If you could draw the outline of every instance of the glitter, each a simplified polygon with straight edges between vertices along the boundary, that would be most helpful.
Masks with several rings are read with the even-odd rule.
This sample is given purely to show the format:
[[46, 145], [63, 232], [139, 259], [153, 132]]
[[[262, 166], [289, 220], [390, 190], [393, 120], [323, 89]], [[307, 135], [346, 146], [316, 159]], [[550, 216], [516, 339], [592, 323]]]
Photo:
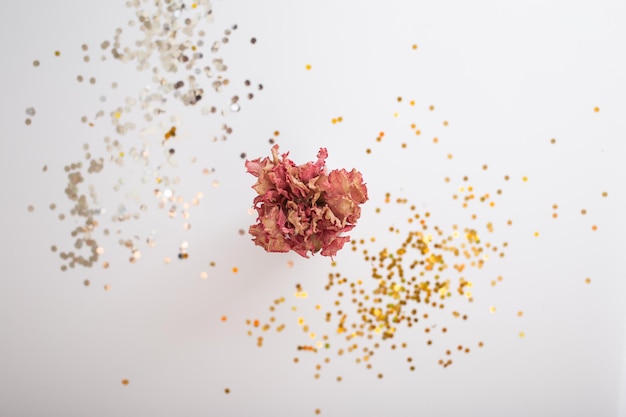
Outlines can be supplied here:
[[25, 120], [25, 124], [28, 126], [29, 125], [31, 125], [32, 121], [30, 118], [26, 118]]
[[309, 64], [308, 64], [305, 66], [306, 70], [311, 70], [312, 66]]
[[238, 271], [239, 271], [237, 267], [233, 267], [232, 270], [233, 273], [238, 273]]
[[90, 281], [88, 280], [84, 280], [83, 283], [84, 286], [87, 287], [90, 285]]
[[124, 385], [128, 385], [129, 384], [129, 380], [128, 379], [124, 379], [120, 382]]
[[34, 60], [33, 62], [33, 66], [36, 67], [38, 67], [40, 65], [40, 61], [38, 60]]
[[412, 47], [413, 50], [417, 50], [418, 49], [418, 45], [417, 44], [413, 44]]
[[605, 191], [606, 192], [602, 192], [602, 197], [607, 197], [608, 195], [609, 194]]
[[61, 52], [60, 54], [60, 50], [59, 52], [58, 50], [54, 52], [54, 55], [58, 57], [59, 55], [60, 57]]
[[537, 237], [539, 237], [539, 233], [537, 230], [535, 233], [534, 231], [534, 236]]
[[226, 322], [227, 320], [227, 316], [222, 316], [221, 319], [222, 322]]
[[29, 212], [33, 212], [34, 210], [34, 206], [30, 205], [27, 207], [27, 209]]
[[104, 290], [108, 292], [109, 291], [111, 290], [111, 286], [107, 284], [105, 285], [104, 286]]
[[590, 284], [591, 283], [591, 279], [590, 278], [586, 278], [585, 281], [586, 284]]
[[600, 110], [600, 108], [596, 106], [595, 108], [594, 106], [594, 112], [598, 113]]
[[238, 103], [231, 103], [230, 108], [231, 111], [234, 112], [239, 112], [240, 108], [240, 107]]
[[598, 227], [595, 225], [593, 225], [592, 228], [593, 231], [597, 231]]
[[251, 44], [256, 44], [257, 40], [254, 36], [253, 38], [250, 39]]
[[525, 336], [525, 332], [521, 331], [523, 332], [519, 332], [519, 336], [520, 338], [524, 338]]
[[523, 311], [518, 311], [517, 314], [518, 317], [522, 317], [523, 315]]
[[496, 312], [496, 308], [495, 306], [491, 306], [489, 309], [490, 313], [492, 313], [492, 314]]
[[529, 181], [527, 180], [529, 179], [525, 176], [521, 179], [525, 182]]
[[551, 144], [555, 144], [556, 143], [556, 139], [553, 138], [550, 140]]
[[230, 393], [230, 389], [229, 388], [225, 388], [224, 391], [227, 395], [228, 394]]
[[584, 209], [582, 209], [581, 212], [582, 215], [584, 215], [588, 212]]

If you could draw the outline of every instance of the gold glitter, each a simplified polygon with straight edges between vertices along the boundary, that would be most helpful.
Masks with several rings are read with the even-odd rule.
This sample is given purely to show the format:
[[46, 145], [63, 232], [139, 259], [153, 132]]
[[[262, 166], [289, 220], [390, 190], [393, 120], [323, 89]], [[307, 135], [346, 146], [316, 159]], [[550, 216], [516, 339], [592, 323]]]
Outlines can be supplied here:
[[525, 336], [525, 332], [521, 331], [523, 332], [519, 332], [519, 336], [520, 338], [524, 338]]
[[233, 267], [232, 270], [233, 273], [238, 273], [238, 271], [239, 271], [237, 267]]
[[418, 45], [417, 44], [413, 44], [412, 47], [413, 50], [417, 50], [418, 49]]
[[585, 281], [586, 284], [590, 284], [591, 283], [591, 279], [590, 278], [586, 278]]
[[556, 139], [553, 138], [550, 140], [551, 144], [555, 144], [556, 143]]
[[105, 291], [109, 291], [111, 290], [111, 286], [107, 284], [105, 286], [104, 284], [104, 289]]
[[230, 392], [230, 389], [229, 388], [225, 388], [224, 392], [227, 394], [231, 393]]
[[523, 315], [523, 311], [518, 311], [517, 314], [518, 317], [522, 317]]
[[596, 112], [596, 113], [600, 111], [600, 108], [596, 106], [595, 108], [594, 106], [594, 112]]
[[306, 70], [311, 70], [312, 66], [309, 64], [308, 64], [305, 66]]
[[129, 380], [128, 379], [124, 379], [120, 382], [124, 385], [128, 385], [129, 384]]
[[582, 215], [584, 215], [588, 212], [584, 209], [582, 209], [581, 212]]
[[496, 308], [495, 306], [491, 306], [489, 310], [490, 310], [490, 314], [491, 312], [492, 314], [496, 312]]
[[521, 179], [525, 182], [529, 181], [528, 180], [528, 177], [525, 176]]
[[58, 50], [54, 52], [54, 55], [58, 57], [59, 55], [60, 57], [61, 52], [60, 54], [60, 50], [59, 52]]
[[534, 231], [534, 236], [537, 237], [539, 237], [539, 233], [537, 230], [535, 233]]
[[598, 227], [595, 225], [593, 225], [592, 228], [593, 231], [597, 231]]
[[602, 192], [602, 197], [607, 197], [608, 195], [609, 194], [605, 191], [606, 192]]

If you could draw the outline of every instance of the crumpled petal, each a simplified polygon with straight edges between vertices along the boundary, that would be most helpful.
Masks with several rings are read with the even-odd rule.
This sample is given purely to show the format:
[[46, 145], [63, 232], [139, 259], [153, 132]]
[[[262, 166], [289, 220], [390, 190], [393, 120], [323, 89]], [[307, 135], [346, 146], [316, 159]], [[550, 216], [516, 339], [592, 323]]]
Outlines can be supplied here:
[[249, 232], [253, 237], [252, 242], [270, 252], [287, 252], [291, 250], [304, 257], [320, 252], [322, 256], [334, 256], [350, 239], [344, 233], [354, 228], [361, 212], [360, 205], [368, 201], [367, 189], [360, 172], [355, 169], [349, 172], [344, 169], [327, 172], [325, 162], [329, 152], [324, 148], [319, 149], [316, 162], [309, 162], [298, 166], [288, 158], [288, 153], [279, 155], [279, 148], [276, 144], [272, 149], [272, 157], [259, 158], [244, 162], [247, 172], [257, 177], [257, 181], [252, 187], [258, 194], [254, 200], [254, 207], [257, 212], [257, 223], [250, 227]]

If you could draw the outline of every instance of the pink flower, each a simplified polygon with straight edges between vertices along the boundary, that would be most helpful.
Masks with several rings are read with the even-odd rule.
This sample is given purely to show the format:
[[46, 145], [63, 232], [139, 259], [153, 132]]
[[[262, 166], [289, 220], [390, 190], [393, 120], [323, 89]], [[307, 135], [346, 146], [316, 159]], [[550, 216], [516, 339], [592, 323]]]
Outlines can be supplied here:
[[284, 153], [280, 159], [278, 152], [279, 146], [275, 145], [272, 149], [272, 158], [259, 158], [245, 163], [247, 171], [258, 178], [256, 184], [252, 187], [258, 194], [254, 200], [254, 207], [258, 213], [257, 222], [248, 229], [255, 243], [269, 252], [287, 252], [292, 250], [304, 257], [308, 257], [309, 252], [314, 254], [320, 251], [323, 256], [334, 256], [350, 238], [341, 234], [353, 229], [360, 216], [360, 205], [368, 200], [367, 189], [359, 172], [354, 169], [349, 172], [344, 169], [334, 170], [327, 174], [325, 164], [328, 154], [326, 148], [321, 148], [317, 155], [317, 161], [297, 166]]

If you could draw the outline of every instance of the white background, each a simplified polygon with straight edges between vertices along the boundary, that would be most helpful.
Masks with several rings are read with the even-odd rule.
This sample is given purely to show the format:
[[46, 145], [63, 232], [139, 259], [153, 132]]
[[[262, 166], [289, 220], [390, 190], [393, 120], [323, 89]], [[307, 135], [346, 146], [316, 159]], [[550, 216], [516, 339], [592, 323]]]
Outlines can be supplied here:
[[[239, 26], [222, 52], [233, 88], [204, 100], [225, 109], [231, 94], [245, 95], [243, 80], [264, 84], [253, 100], [241, 100], [241, 112], [201, 117], [198, 109], [167, 102], [168, 115], [178, 116], [177, 167], [166, 168], [181, 180], [175, 191], [189, 199], [199, 191], [205, 194], [199, 206], [191, 208], [190, 231], [154, 205], [154, 183], [142, 183], [143, 166], [129, 159], [122, 167], [106, 161], [103, 173], [87, 177], [107, 212], [100, 220], [113, 234], [101, 240], [106, 254], [92, 269], [79, 267], [62, 272], [59, 251], [71, 248], [75, 217], [57, 218], [72, 207], [64, 193], [67, 181], [64, 165], [84, 160], [83, 144], [88, 143], [93, 155], [108, 158], [102, 139], [108, 134], [127, 150], [143, 142], [137, 131], [116, 137], [106, 117], [91, 128], [79, 118], [114, 109], [151, 82], [149, 74], [111, 59], [100, 61], [100, 43], [134, 17], [123, 1], [67, 2], [12, 2], [4, 7], [0, 163], [3, 185], [0, 290], [0, 416], [172, 416], [271, 416], [320, 415], [472, 416], [626, 416], [624, 272], [622, 267], [626, 204], [624, 164], [626, 123], [625, 2], [616, 1], [432, 2], [216, 1], [208, 39], [235, 24]], [[321, 255], [306, 260], [294, 254], [267, 254], [237, 232], [250, 226], [253, 177], [245, 173], [241, 152], [252, 158], [269, 155], [268, 139], [278, 130], [277, 143], [298, 163], [312, 160], [320, 147], [329, 148], [329, 168], [359, 168], [368, 184], [370, 200], [352, 237], [377, 240], [371, 251], [393, 244], [392, 225], [407, 231], [408, 208], [383, 204], [385, 192], [407, 199], [443, 229], [496, 225], [492, 241], [509, 243], [505, 256], [472, 273], [474, 304], [453, 296], [436, 325], [450, 327], [450, 334], [433, 336], [434, 345], [427, 348], [423, 332], [403, 330], [394, 343], [408, 342], [407, 350], [393, 350], [383, 341], [370, 370], [335, 352], [344, 339], [327, 327], [333, 349], [316, 354], [299, 353], [296, 347], [310, 341], [296, 323], [300, 315], [319, 329], [325, 324], [315, 305], [332, 310], [336, 291], [324, 291], [329, 271], [368, 281], [369, 266], [348, 247], [336, 257], [336, 269]], [[493, 209], [481, 204], [465, 210], [452, 197], [467, 175], [480, 192], [504, 191]], [[288, 300], [273, 315], [287, 330], [265, 332], [263, 348], [247, 335], [246, 319], [267, 321], [272, 301], [282, 296]], [[151, 206], [136, 222], [114, 223], [110, 218], [132, 192]], [[467, 343], [473, 353], [455, 356], [453, 365], [443, 370], [436, 362], [447, 348]], [[141, 260], [130, 265], [128, 250], [118, 245], [117, 229], [124, 238], [140, 237]], [[227, 141], [211, 142], [223, 122], [235, 128]], [[471, 318], [460, 325], [450, 319], [452, 309], [465, 309]], [[189, 260], [176, 259], [181, 241], [189, 242]], [[297, 282], [309, 293], [305, 300], [293, 297]], [[28, 106], [37, 109], [31, 126], [24, 125]], [[156, 231], [157, 247], [146, 248], [145, 237]], [[78, 74], [98, 79], [94, 85], [75, 81]], [[419, 139], [407, 127], [414, 122], [423, 128]], [[112, 191], [119, 179], [126, 181], [123, 192]], [[488, 283], [500, 274], [505, 279], [494, 288]], [[552, 204], [558, 204], [558, 219], [552, 219]], [[413, 357], [414, 373], [408, 370], [407, 356]], [[386, 133], [382, 143], [374, 141], [380, 130]], [[319, 379], [314, 378], [317, 363], [323, 364]]]

